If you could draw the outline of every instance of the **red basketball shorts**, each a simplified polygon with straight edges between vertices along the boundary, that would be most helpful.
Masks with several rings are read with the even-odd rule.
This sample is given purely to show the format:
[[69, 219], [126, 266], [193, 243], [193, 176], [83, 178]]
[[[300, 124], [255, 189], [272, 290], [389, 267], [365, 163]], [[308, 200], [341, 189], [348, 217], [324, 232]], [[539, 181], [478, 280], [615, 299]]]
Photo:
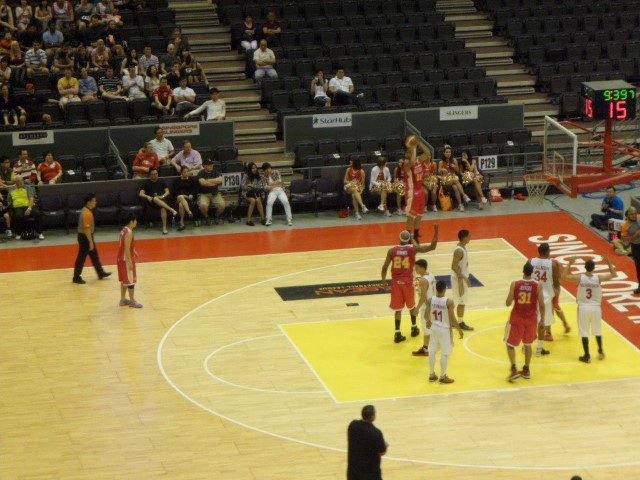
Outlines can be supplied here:
[[133, 266], [131, 273], [128, 271], [125, 262], [117, 261], [118, 277], [121, 284], [127, 286], [134, 285], [137, 279], [136, 276], [136, 266], [134, 261]]
[[405, 307], [412, 310], [415, 306], [415, 291], [412, 282], [408, 281], [396, 281], [392, 280], [391, 285], [391, 297], [390, 308], [395, 311], [400, 311]]
[[504, 340], [507, 345], [515, 348], [520, 345], [521, 342], [527, 345], [531, 345], [537, 340], [537, 325], [535, 322], [525, 321], [519, 321], [514, 324], [510, 321], [506, 323]]
[[406, 205], [406, 213], [411, 216], [416, 216], [423, 215], [425, 211], [426, 203], [426, 194], [424, 189], [420, 188], [413, 191], [413, 195], [410, 195], [410, 192], [407, 192]]

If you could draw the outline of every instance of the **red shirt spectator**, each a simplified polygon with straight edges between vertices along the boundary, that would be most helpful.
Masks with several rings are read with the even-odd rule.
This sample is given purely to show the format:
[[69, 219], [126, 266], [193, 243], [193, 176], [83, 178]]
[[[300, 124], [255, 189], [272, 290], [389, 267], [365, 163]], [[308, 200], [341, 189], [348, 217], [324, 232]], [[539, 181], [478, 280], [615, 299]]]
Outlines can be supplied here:
[[153, 96], [157, 97], [159, 101], [160, 101], [162, 105], [166, 105], [168, 98], [172, 96], [173, 93], [171, 88], [165, 84], [163, 87], [162, 83], [160, 86], [156, 88], [153, 92]]
[[49, 151], [45, 156], [45, 161], [38, 165], [37, 170], [39, 177], [40, 183], [56, 183], [61, 178], [62, 174], [62, 166], [56, 161], [55, 161], [53, 156]]
[[144, 149], [140, 150], [136, 156], [133, 165], [134, 178], [146, 178], [149, 176], [149, 172], [151, 168], [158, 169], [160, 166], [160, 161], [151, 144], [147, 143]]

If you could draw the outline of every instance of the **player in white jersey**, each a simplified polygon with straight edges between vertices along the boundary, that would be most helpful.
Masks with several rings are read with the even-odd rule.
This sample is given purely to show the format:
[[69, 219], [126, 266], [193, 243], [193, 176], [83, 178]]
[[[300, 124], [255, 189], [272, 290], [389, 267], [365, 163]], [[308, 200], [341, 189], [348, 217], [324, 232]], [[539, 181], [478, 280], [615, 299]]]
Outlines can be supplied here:
[[538, 251], [539, 257], [529, 260], [533, 267], [533, 273], [532, 278], [541, 283], [545, 305], [544, 312], [544, 318], [539, 318], [538, 329], [538, 339], [536, 353], [537, 357], [550, 354], [550, 352], [544, 349], [544, 344], [546, 329], [550, 329], [555, 322], [553, 303], [553, 299], [560, 287], [560, 270], [558, 264], [549, 257], [550, 248], [548, 243], [541, 243], [538, 247]]
[[468, 253], [466, 247], [471, 239], [471, 233], [467, 230], [459, 230], [458, 235], [459, 242], [454, 250], [452, 263], [451, 286], [453, 293], [453, 301], [456, 307], [456, 311], [461, 330], [473, 331], [473, 328], [467, 325], [464, 321], [465, 306], [468, 299], [468, 292], [470, 285], [468, 262]]
[[429, 346], [430, 332], [426, 325], [426, 312], [428, 299], [435, 295], [436, 277], [428, 272], [428, 262], [424, 259], [416, 260], [414, 269], [418, 277], [417, 288], [419, 296], [419, 302], [416, 308], [419, 312], [423, 333], [423, 346], [411, 354], [414, 356], [429, 356], [428, 348]]
[[[426, 315], [426, 328], [430, 329], [430, 353], [429, 360], [430, 372], [429, 381], [434, 382], [438, 380], [442, 384], [449, 384], [455, 381], [448, 377], [446, 373], [448, 358], [451, 354], [453, 349], [452, 328], [456, 328], [459, 334], [459, 338], [462, 339], [464, 334], [456, 318], [453, 301], [445, 296], [447, 287], [446, 282], [441, 280], [436, 283], [436, 296], [431, 297], [428, 301]], [[441, 370], [441, 374], [439, 378], [435, 372], [435, 365], [437, 352], [441, 352], [440, 362]]]
[[578, 327], [582, 342], [584, 351], [584, 355], [578, 358], [582, 362], [587, 363], [591, 362], [588, 343], [589, 333], [592, 333], [596, 338], [598, 347], [599, 359], [602, 360], [605, 356], [602, 344], [602, 313], [601, 309], [602, 297], [602, 291], [601, 282], [610, 280], [616, 277], [615, 268], [608, 257], [603, 257], [609, 268], [609, 273], [605, 274], [594, 274], [595, 264], [594, 260], [586, 260], [584, 267], [585, 273], [577, 274], [570, 274], [569, 271], [578, 257], [571, 258], [563, 272], [562, 278], [579, 283], [578, 288], [577, 300], [578, 308]]

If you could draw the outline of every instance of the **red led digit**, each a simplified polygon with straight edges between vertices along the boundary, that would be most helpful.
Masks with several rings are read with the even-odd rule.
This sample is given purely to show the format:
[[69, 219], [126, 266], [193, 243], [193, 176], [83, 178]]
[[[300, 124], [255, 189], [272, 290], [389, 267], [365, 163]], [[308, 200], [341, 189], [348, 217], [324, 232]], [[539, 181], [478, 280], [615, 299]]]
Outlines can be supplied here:
[[585, 101], [585, 113], [587, 117], [592, 118], [593, 118], [593, 113], [592, 100], [587, 98]]
[[617, 101], [619, 102], [615, 102], [616, 107], [616, 114], [615, 118], [618, 120], [623, 120], [627, 118], [627, 114], [626, 101]]

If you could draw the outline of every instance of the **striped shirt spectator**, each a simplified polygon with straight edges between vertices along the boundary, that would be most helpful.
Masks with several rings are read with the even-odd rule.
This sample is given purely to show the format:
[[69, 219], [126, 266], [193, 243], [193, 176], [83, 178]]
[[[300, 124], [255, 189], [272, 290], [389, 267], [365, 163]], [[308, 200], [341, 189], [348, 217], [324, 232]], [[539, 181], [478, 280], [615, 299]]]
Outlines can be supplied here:
[[29, 155], [27, 150], [22, 150], [18, 159], [13, 167], [14, 175], [22, 177], [25, 183], [35, 183], [37, 180], [36, 166], [35, 166], [34, 162], [29, 159]]
[[159, 61], [157, 56], [153, 55], [152, 52], [151, 47], [148, 46], [144, 48], [144, 55], [140, 56], [138, 60], [139, 67], [141, 72], [147, 72], [150, 66], [154, 66], [159, 67]]
[[25, 66], [28, 68], [38, 69], [42, 69], [46, 70], [47, 62], [47, 56], [45, 51], [40, 48], [40, 41], [34, 41], [34, 46], [25, 53]]

